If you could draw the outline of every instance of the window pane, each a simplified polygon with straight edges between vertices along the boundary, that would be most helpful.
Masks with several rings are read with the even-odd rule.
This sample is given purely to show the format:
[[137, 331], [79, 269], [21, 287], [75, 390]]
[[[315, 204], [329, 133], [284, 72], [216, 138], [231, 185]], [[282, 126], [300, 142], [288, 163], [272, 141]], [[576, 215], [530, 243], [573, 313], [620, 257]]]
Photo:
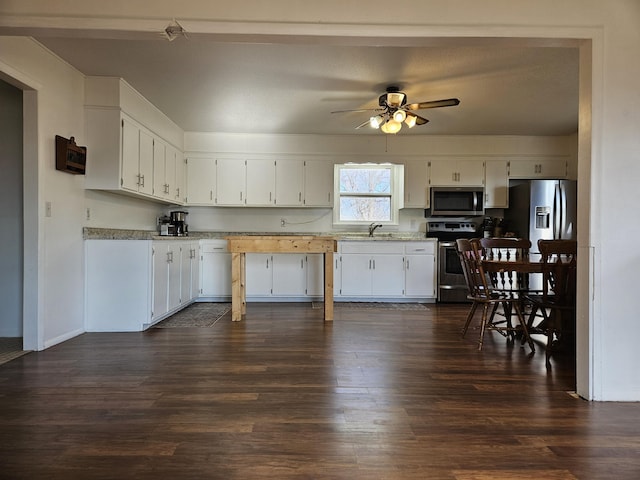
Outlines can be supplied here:
[[340, 221], [391, 221], [391, 197], [358, 197], [340, 196]]
[[356, 168], [349, 168], [347, 169], [340, 169], [340, 193], [390, 193], [391, 189], [391, 170], [388, 168], [378, 169]]

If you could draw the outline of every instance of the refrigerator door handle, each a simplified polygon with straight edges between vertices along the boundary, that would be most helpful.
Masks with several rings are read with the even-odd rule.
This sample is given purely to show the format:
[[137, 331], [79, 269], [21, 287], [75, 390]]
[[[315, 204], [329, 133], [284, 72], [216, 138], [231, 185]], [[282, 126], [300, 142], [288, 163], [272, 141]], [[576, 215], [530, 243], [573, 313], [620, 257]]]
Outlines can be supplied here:
[[553, 239], [560, 239], [561, 213], [561, 198], [562, 194], [559, 183], [557, 183], [554, 188], [553, 211]]
[[567, 195], [565, 185], [562, 183], [560, 183], [561, 202], [560, 209], [560, 216], [561, 214], [560, 221], [560, 233], [559, 238], [562, 239], [566, 237], [567, 227], [566, 223], [567, 221]]

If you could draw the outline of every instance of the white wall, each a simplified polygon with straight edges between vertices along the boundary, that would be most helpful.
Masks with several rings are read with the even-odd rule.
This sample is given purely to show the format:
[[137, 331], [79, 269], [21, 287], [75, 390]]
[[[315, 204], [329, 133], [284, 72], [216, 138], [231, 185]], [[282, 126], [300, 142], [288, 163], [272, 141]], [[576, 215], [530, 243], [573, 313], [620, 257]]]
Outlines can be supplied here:
[[0, 144], [2, 148], [0, 155], [0, 167], [2, 174], [0, 178], [0, 246], [0, 295], [0, 305], [2, 305], [2, 313], [0, 317], [0, 337], [22, 337], [22, 312], [23, 256], [22, 157], [22, 90], [0, 80]]

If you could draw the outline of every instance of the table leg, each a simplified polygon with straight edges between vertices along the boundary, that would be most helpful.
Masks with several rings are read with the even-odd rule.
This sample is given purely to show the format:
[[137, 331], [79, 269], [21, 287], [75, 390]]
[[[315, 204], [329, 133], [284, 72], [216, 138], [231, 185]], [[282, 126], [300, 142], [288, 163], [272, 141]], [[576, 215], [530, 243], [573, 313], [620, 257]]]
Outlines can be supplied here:
[[242, 318], [242, 303], [243, 299], [242, 284], [242, 253], [231, 253], [231, 260], [232, 266], [231, 270], [232, 280], [232, 321], [240, 321]]
[[241, 253], [240, 261], [241, 265], [241, 306], [241, 311], [242, 315], [246, 315], [246, 253]]
[[324, 321], [332, 321], [334, 317], [333, 290], [334, 288], [333, 281], [333, 252], [325, 252], [324, 257]]

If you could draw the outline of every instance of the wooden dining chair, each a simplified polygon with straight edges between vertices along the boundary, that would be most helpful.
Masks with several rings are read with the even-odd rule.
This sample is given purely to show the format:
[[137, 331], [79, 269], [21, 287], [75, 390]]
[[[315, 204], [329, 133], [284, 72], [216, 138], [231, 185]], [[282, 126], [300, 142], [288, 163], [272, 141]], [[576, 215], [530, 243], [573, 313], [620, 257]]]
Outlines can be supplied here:
[[[514, 338], [516, 331], [522, 331], [523, 339], [528, 342], [533, 353], [535, 351], [535, 347], [529, 335], [526, 323], [520, 305], [520, 299], [518, 295], [508, 291], [494, 290], [482, 265], [481, 243], [477, 240], [457, 239], [456, 245], [469, 291], [468, 298], [472, 303], [463, 328], [462, 336], [465, 336], [479, 306], [482, 305], [482, 314], [480, 326], [479, 343], [478, 350], [482, 349], [486, 329], [497, 331], [507, 338]], [[505, 311], [514, 311], [519, 323], [519, 329], [513, 327], [510, 322], [494, 322], [495, 305], [501, 305]]]
[[573, 240], [539, 240], [538, 245], [541, 256], [543, 283], [541, 292], [537, 294], [530, 294], [526, 297], [531, 306], [531, 311], [527, 322], [529, 329], [533, 328], [534, 317], [538, 311], [542, 314], [543, 320], [535, 328], [545, 333], [547, 338], [547, 343], [545, 351], [547, 365], [554, 345], [560, 342], [568, 346], [574, 341], [575, 329], [576, 281], [577, 242]]

